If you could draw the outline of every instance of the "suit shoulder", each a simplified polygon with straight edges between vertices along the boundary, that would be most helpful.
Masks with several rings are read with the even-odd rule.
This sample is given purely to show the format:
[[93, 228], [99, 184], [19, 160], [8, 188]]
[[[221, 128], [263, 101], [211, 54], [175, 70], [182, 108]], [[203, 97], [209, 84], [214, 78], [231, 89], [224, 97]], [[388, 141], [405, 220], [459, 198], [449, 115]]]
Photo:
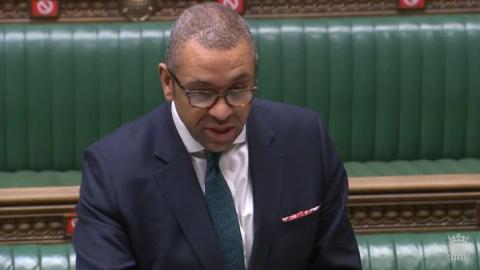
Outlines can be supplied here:
[[255, 102], [251, 112], [250, 127], [254, 130], [262, 130], [266, 132], [272, 131], [275, 136], [278, 145], [282, 147], [298, 146], [300, 148], [307, 145], [312, 151], [315, 147], [313, 146], [321, 144], [324, 139], [328, 137], [328, 133], [326, 129], [319, 113], [315, 111], [297, 106], [276, 102], [261, 100], [260, 99]]
[[311, 121], [318, 122], [319, 117], [321, 120], [321, 118], [319, 113], [310, 109], [294, 105], [283, 103], [258, 99], [257, 99], [253, 105], [252, 112], [262, 116], [266, 119], [271, 123], [280, 123], [283, 125], [287, 124], [302, 123], [310, 124], [313, 122]]
[[154, 137], [155, 127], [163, 114], [167, 111], [164, 105], [160, 105], [160, 106], [144, 115], [121, 126], [109, 134], [86, 148], [86, 151], [94, 148], [103, 153], [103, 155], [109, 156], [126, 155], [131, 155], [137, 152], [141, 149], [148, 148], [154, 144]]

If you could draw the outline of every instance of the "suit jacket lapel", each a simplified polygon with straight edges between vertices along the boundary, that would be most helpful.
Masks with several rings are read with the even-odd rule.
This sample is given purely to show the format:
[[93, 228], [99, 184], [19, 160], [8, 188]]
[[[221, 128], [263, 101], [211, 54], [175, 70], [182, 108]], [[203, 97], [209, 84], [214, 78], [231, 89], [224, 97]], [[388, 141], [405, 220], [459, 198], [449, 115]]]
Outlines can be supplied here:
[[279, 208], [283, 186], [282, 169], [283, 155], [273, 149], [274, 134], [268, 126], [268, 122], [261, 118], [261, 113], [256, 113], [254, 106], [247, 124], [247, 132], [249, 148], [249, 156], [252, 181], [254, 204], [254, 243], [248, 269], [251, 270], [264, 268], [275, 233], [280, 220]]
[[157, 134], [156, 139], [155, 155], [163, 161], [165, 165], [158, 171], [155, 177], [171, 209], [178, 221], [186, 237], [205, 269], [224, 269], [221, 251], [216, 240], [214, 230], [210, 220], [208, 211], [203, 194], [196, 178], [191, 159], [176, 130], [173, 121], [171, 117], [170, 106], [163, 106], [167, 108], [161, 114], [159, 118], [161, 118], [156, 129]]

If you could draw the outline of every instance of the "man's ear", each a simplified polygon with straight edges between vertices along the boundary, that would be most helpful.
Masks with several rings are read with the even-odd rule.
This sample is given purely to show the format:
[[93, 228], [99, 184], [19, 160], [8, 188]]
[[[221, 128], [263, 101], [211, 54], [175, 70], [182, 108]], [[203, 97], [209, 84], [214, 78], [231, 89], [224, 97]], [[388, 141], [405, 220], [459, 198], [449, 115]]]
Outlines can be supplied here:
[[170, 101], [172, 101], [174, 97], [172, 79], [165, 63], [160, 63], [158, 66], [158, 70], [163, 90], [165, 100]]

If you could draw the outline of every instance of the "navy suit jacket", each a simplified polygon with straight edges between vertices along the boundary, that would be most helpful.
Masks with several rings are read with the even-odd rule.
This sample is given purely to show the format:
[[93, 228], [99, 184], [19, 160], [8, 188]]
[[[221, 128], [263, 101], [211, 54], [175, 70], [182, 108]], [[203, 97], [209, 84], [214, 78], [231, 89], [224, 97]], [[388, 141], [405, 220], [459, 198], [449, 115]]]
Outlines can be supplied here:
[[[156, 109], [137, 120], [120, 128], [112, 134], [87, 148], [84, 154], [83, 173], [79, 202], [77, 208], [79, 219], [74, 234], [74, 245], [77, 256], [77, 269], [123, 269], [220, 270], [224, 269], [221, 252], [217, 243], [205, 201], [193, 168], [191, 159], [177, 132], [172, 119], [170, 103], [165, 102]], [[348, 187], [346, 172], [318, 114], [302, 108], [257, 99], [253, 102], [251, 112], [246, 125], [254, 204], [254, 241], [248, 270], [361, 269], [357, 245], [345, 209]], [[282, 218], [319, 205], [320, 209], [312, 214], [289, 222], [282, 222]]]

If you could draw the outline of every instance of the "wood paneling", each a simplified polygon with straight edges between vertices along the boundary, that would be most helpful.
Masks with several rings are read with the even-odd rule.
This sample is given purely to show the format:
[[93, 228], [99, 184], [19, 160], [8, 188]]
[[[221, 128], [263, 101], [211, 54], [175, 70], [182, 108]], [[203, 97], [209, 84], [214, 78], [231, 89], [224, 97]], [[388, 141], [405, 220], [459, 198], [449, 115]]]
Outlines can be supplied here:
[[[31, 0], [6, 0], [0, 2], [0, 22], [79, 22], [102, 21], [136, 21], [159, 20], [171, 20], [180, 14], [182, 10], [189, 6], [203, 1], [194, 0], [186, 1], [144, 0], [60, 0], [60, 17], [53, 19], [30, 19], [30, 6]], [[480, 12], [480, 0], [467, 0], [463, 1], [453, 0], [428, 0], [425, 10], [401, 11], [398, 7], [398, 0], [281, 0], [277, 1], [267, 0], [245, 0], [245, 17], [250, 18], [308, 17], [355, 16], [409, 14], [459, 13]]]
[[[423, 175], [421, 176], [361, 177], [351, 177], [350, 182], [348, 208], [350, 219], [356, 233], [404, 232], [470, 230], [480, 229], [480, 175]], [[79, 187], [53, 187], [0, 189], [0, 242], [59, 242], [70, 241], [71, 233], [68, 228], [70, 223], [75, 223], [75, 205], [79, 198]]]

